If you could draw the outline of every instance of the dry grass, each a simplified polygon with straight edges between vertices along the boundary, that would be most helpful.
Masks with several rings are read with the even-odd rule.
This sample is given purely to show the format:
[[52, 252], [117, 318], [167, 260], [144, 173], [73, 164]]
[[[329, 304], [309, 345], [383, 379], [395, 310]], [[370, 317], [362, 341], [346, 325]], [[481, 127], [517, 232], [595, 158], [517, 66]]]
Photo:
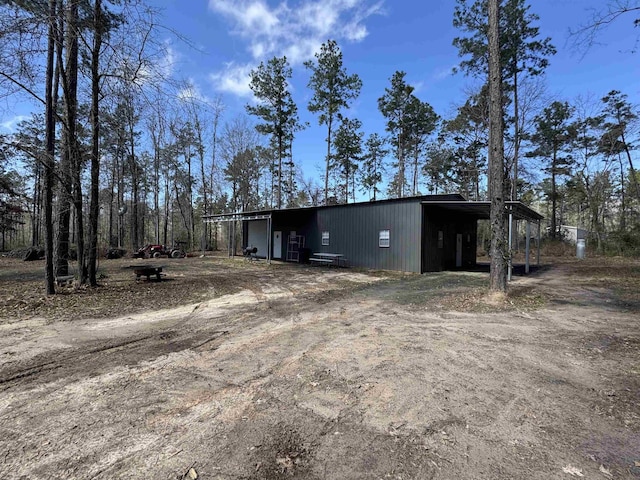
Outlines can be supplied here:
[[[0, 258], [0, 318], [12, 321], [38, 316], [53, 321], [74, 318], [102, 318], [174, 307], [192, 303], [245, 289], [251, 290], [266, 275], [279, 275], [294, 270], [304, 274], [305, 270], [295, 265], [274, 262], [270, 267], [263, 262], [248, 262], [224, 257], [212, 258], [208, 257], [155, 261], [165, 266], [166, 277], [160, 282], [135, 281], [132, 271], [126, 267], [137, 261], [131, 259], [103, 260], [100, 265], [100, 284], [98, 288], [78, 287], [59, 288], [56, 296], [46, 296], [42, 276], [43, 262], [24, 262], [18, 259]], [[507, 296], [487, 292], [488, 280], [486, 273], [452, 272], [418, 275], [395, 272], [361, 272], [381, 278], [385, 286], [344, 284], [341, 293], [339, 279], [331, 292], [314, 296], [311, 300], [318, 303], [329, 301], [339, 295], [384, 296], [387, 301], [421, 310], [474, 312], [531, 311], [546, 306], [554, 295], [554, 290], [528, 285], [510, 284]], [[640, 259], [600, 257], [583, 260], [555, 257], [551, 268], [561, 269], [573, 285], [596, 290], [624, 309], [640, 309]], [[312, 268], [307, 271], [311, 280], [317, 270]]]

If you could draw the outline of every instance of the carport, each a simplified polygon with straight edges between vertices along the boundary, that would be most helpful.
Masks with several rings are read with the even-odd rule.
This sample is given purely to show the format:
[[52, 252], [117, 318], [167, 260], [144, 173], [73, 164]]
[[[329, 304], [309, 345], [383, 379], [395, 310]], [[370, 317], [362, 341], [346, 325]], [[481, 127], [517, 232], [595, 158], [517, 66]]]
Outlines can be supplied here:
[[[511, 280], [513, 268], [511, 251], [512, 252], [513, 233], [517, 226], [517, 221], [526, 221], [525, 247], [525, 273], [529, 273], [530, 269], [530, 255], [531, 223], [537, 224], [537, 264], [539, 265], [540, 257], [541, 221], [544, 217], [537, 212], [518, 201], [505, 201], [505, 208], [508, 219], [508, 249], [510, 253], [508, 267], [508, 279]], [[454, 218], [464, 216], [477, 220], [486, 220], [490, 219], [491, 202], [487, 201], [440, 201], [436, 200], [432, 201], [427, 200], [422, 202], [423, 208], [426, 212], [437, 212], [450, 218]]]
[[[421, 273], [454, 269], [476, 268], [477, 221], [489, 219], [491, 204], [487, 201], [468, 201], [458, 194], [418, 196], [347, 204], [215, 214], [203, 217], [205, 222], [227, 222], [229, 226], [229, 256], [234, 255], [238, 221], [242, 226], [242, 245], [257, 247], [259, 256], [268, 260], [277, 259], [302, 263], [307, 252], [345, 256], [352, 266], [367, 268]], [[517, 221], [527, 221], [525, 274], [530, 272], [531, 223], [537, 224], [538, 252], [538, 264], [540, 255], [540, 220], [544, 217], [517, 200], [505, 203], [505, 215], [513, 227]], [[509, 251], [512, 250], [513, 229], [509, 228]], [[509, 279], [514, 268], [509, 262]]]
[[229, 213], [203, 216], [203, 221], [207, 223], [229, 223], [228, 234], [228, 252], [230, 258], [235, 255], [235, 238], [237, 222], [247, 222], [247, 225], [256, 224], [260, 222], [266, 221], [266, 259], [269, 264], [271, 261], [271, 241], [272, 219], [272, 213]]

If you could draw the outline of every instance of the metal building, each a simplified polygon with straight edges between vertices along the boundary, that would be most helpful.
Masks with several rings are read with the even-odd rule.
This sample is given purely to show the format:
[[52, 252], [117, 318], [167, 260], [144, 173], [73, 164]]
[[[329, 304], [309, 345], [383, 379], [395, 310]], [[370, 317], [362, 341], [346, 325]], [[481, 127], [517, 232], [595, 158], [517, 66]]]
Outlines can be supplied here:
[[[204, 221], [242, 223], [243, 247], [256, 247], [261, 258], [303, 262], [315, 253], [335, 253], [348, 259], [348, 265], [377, 269], [404, 271], [416, 273], [474, 267], [476, 262], [477, 220], [489, 218], [490, 202], [466, 201], [462, 195], [429, 195], [350, 204], [235, 213], [206, 216]], [[539, 227], [542, 216], [520, 202], [506, 202], [507, 213], [515, 220], [525, 220], [528, 227], [533, 222]], [[527, 242], [527, 260], [529, 251]]]

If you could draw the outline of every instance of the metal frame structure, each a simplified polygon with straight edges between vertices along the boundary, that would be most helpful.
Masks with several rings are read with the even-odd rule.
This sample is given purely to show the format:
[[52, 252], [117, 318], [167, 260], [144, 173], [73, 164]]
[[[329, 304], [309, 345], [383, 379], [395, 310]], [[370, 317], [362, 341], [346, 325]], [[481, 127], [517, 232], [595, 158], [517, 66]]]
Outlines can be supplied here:
[[231, 223], [229, 230], [228, 252], [230, 257], [235, 256], [235, 226], [237, 221], [248, 221], [267, 220], [267, 263], [271, 264], [271, 248], [272, 226], [272, 213], [264, 214], [252, 214], [246, 215], [242, 213], [227, 213], [223, 214], [208, 215], [203, 217], [204, 223]]
[[[518, 201], [505, 201], [505, 208], [508, 213], [508, 245], [509, 255], [507, 275], [507, 279], [511, 282], [513, 268], [512, 255], [513, 251], [512, 238], [514, 221], [524, 220], [527, 222], [526, 227], [525, 254], [525, 273], [530, 273], [530, 238], [531, 222], [537, 223], [537, 264], [539, 267], [540, 261], [541, 221], [544, 217], [537, 212]], [[490, 212], [491, 203], [487, 201], [423, 201], [423, 205], [433, 205], [461, 212], [470, 213], [480, 216], [481, 215], [488, 219]]]
[[[319, 210], [334, 208], [333, 206], [319, 206], [315, 207], [301, 207], [288, 209], [227, 213], [203, 216], [203, 222], [213, 223], [230, 222], [229, 233], [229, 256], [235, 256], [235, 244], [236, 222], [267, 220], [267, 262], [271, 263], [272, 258], [274, 213], [279, 215], [304, 210]], [[388, 199], [377, 202], [366, 202], [344, 205], [338, 205], [334, 207], [354, 207], [374, 204], [383, 204], [391, 202], [414, 201], [425, 207], [435, 207], [457, 213], [469, 215], [478, 219], [490, 219], [491, 202], [485, 201], [468, 201], [459, 195], [443, 195], [442, 197], [455, 197], [451, 199], [442, 198], [431, 200], [426, 196], [401, 199]], [[540, 264], [541, 221], [544, 217], [519, 201], [505, 201], [505, 215], [509, 221], [509, 234], [508, 247], [509, 251], [508, 270], [508, 280], [511, 280], [513, 267], [512, 260], [512, 250], [513, 226], [518, 224], [513, 222], [526, 220], [525, 261], [525, 274], [530, 272], [530, 246], [531, 223], [537, 223], [537, 264]]]

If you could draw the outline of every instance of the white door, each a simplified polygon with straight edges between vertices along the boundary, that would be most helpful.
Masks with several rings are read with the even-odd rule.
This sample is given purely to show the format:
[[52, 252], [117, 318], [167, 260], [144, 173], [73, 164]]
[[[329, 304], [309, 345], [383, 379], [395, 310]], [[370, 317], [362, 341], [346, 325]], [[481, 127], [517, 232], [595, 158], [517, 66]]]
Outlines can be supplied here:
[[273, 234], [273, 258], [277, 259], [281, 259], [282, 257], [282, 232], [280, 231], [274, 231]]
[[462, 234], [457, 234], [456, 237], [456, 267], [462, 267]]

